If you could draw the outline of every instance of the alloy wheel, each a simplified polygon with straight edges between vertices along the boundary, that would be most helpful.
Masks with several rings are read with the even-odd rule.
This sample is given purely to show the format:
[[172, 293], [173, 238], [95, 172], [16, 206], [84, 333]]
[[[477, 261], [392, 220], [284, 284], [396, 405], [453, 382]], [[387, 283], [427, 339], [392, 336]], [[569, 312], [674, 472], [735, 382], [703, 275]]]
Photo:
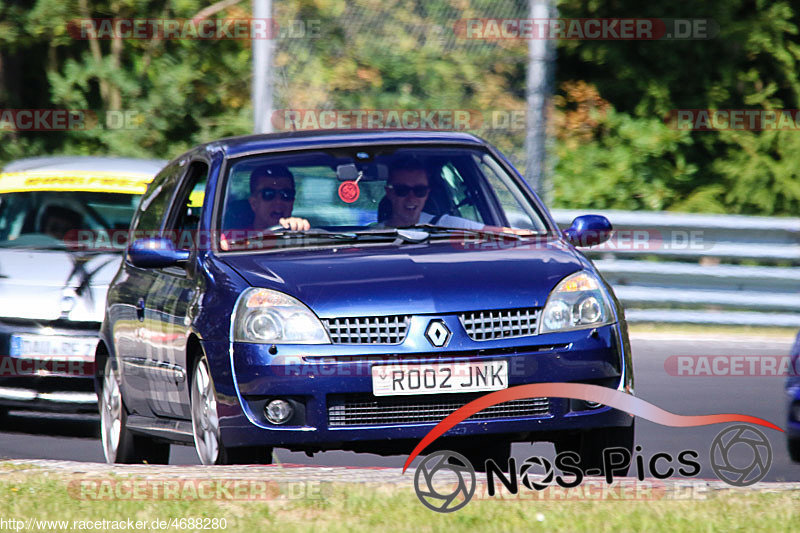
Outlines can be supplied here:
[[217, 411], [216, 393], [210, 375], [206, 357], [201, 357], [196, 366], [192, 381], [191, 404], [191, 412], [195, 446], [201, 463], [205, 465], [217, 464], [220, 452], [219, 421]]
[[104, 374], [100, 409], [101, 413], [101, 436], [105, 458], [108, 463], [116, 462], [119, 447], [123, 421], [121, 392], [116, 377], [116, 372], [113, 367], [111, 359], [107, 359]]

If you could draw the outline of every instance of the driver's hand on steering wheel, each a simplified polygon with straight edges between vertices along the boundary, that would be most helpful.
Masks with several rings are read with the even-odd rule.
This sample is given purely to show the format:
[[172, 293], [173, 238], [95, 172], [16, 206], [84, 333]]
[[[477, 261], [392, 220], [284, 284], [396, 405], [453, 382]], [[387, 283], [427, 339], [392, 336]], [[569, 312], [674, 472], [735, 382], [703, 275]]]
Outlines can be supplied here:
[[283, 228], [288, 229], [292, 231], [306, 231], [310, 229], [310, 223], [306, 219], [298, 217], [289, 217], [287, 218], [280, 218], [279, 223]]

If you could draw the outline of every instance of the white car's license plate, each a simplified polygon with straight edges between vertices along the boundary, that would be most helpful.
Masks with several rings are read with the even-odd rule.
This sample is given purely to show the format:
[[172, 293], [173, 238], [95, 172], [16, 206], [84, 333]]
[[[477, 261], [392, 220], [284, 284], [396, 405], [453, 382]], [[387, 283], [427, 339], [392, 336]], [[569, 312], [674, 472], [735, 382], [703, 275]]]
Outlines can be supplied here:
[[10, 337], [10, 356], [19, 358], [38, 359], [82, 360], [87, 361], [93, 360], [94, 353], [98, 342], [98, 338], [90, 337], [47, 335], [23, 334], [15, 334]]
[[459, 393], [500, 390], [508, 387], [508, 363], [504, 360], [496, 361], [459, 363], [376, 365], [371, 368], [373, 391], [374, 396], [410, 395], [444, 393]]

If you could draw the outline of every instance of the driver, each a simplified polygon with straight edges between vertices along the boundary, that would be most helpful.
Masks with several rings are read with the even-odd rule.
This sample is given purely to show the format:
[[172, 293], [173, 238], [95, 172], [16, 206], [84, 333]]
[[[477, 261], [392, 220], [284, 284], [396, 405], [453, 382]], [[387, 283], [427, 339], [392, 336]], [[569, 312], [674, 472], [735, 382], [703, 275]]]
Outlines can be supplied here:
[[54, 205], [50, 205], [45, 210], [42, 216], [41, 227], [41, 232], [59, 240], [63, 240], [67, 233], [80, 227], [83, 219], [81, 214], [69, 208]]
[[304, 231], [310, 229], [310, 224], [307, 219], [291, 216], [296, 192], [293, 174], [285, 165], [264, 165], [253, 170], [250, 177], [250, 189], [249, 204], [254, 214], [253, 229], [264, 230], [278, 225], [293, 231]]

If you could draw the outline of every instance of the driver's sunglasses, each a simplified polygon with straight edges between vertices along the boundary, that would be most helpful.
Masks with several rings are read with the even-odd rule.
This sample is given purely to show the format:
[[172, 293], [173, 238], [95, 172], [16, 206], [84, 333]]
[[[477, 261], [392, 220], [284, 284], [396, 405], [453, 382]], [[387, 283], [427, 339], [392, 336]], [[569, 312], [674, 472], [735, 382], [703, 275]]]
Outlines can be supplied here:
[[409, 195], [409, 193], [413, 191], [414, 195], [418, 198], [422, 198], [428, 195], [430, 188], [431, 187], [423, 185], [411, 186], [401, 184], [397, 185], [388, 185], [388, 188], [392, 189], [398, 197], [405, 197]]
[[281, 189], [265, 188], [261, 190], [260, 189], [259, 194], [262, 200], [267, 202], [271, 201], [275, 199], [276, 195], [280, 194], [280, 199], [284, 201], [292, 201], [295, 199], [296, 193], [295, 189], [289, 188]]

